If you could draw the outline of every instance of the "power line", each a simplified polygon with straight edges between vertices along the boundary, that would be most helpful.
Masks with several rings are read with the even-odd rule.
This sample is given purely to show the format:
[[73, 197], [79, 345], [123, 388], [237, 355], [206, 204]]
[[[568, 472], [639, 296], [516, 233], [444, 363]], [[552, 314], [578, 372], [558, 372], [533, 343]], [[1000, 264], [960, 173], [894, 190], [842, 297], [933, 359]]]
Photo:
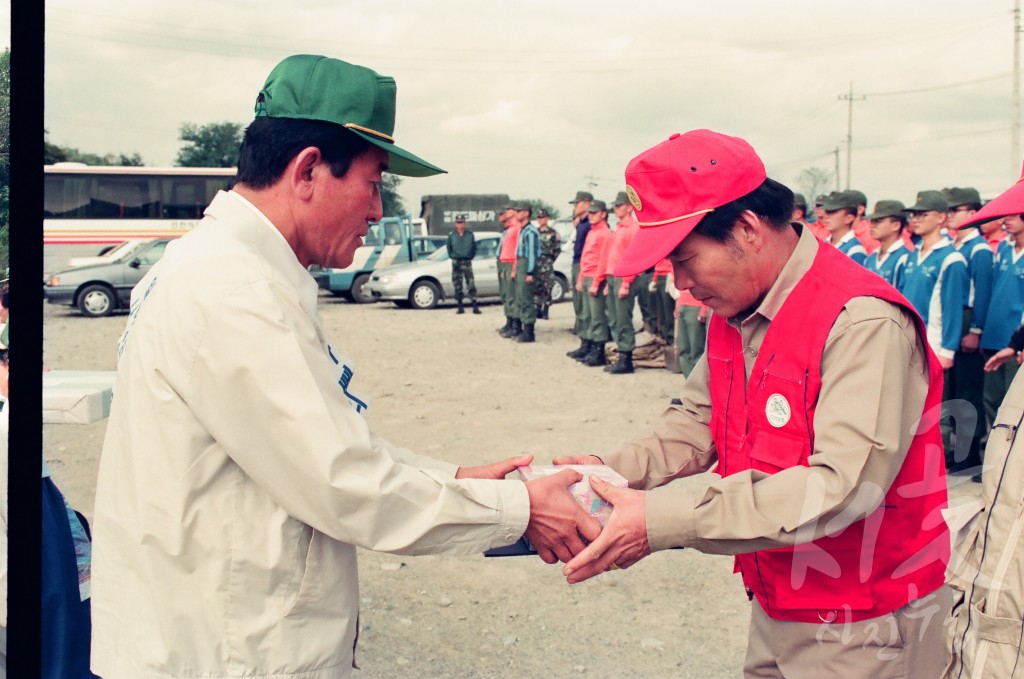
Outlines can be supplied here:
[[1005, 73], [989, 77], [949, 84], [917, 89], [885, 92], [871, 92], [863, 94], [862, 96], [894, 96], [912, 94], [916, 94], [950, 89], [997, 80], [1005, 79], [1011, 76], [1011, 73]]

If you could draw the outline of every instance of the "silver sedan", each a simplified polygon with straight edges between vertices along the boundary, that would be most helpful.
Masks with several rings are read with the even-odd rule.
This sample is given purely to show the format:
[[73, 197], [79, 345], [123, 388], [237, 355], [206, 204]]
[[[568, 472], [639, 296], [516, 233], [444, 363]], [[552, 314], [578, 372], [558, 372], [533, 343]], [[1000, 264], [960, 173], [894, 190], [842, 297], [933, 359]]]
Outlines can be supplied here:
[[[364, 288], [374, 301], [391, 301], [401, 307], [423, 309], [434, 308], [440, 301], [454, 298], [454, 288], [451, 278], [451, 265], [446, 248], [441, 247], [426, 258], [413, 262], [391, 266], [374, 271]], [[473, 262], [473, 270], [478, 299], [498, 298], [499, 291], [496, 261], [500, 237], [498, 232], [476, 232], [477, 252]], [[561, 301], [569, 288], [572, 250], [563, 246], [562, 251], [555, 263], [555, 272], [552, 290], [552, 301]]]

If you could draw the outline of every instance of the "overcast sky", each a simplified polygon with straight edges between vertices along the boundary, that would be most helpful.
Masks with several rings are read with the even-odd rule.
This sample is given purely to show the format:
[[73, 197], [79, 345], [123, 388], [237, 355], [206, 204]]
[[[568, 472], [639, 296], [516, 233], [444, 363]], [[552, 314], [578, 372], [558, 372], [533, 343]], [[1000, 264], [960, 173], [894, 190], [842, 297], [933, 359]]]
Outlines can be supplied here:
[[854, 89], [852, 183], [874, 202], [882, 197], [912, 201], [917, 189], [972, 185], [991, 198], [1018, 178], [1022, 159], [1011, 158], [1013, 0], [862, 0], [851, 2], [731, 0], [519, 1], [450, 0], [371, 2], [312, 0], [297, 4], [235, 0], [46, 0], [45, 124], [51, 142], [93, 153], [139, 153], [147, 165], [172, 165], [180, 143], [177, 137], [181, 123], [250, 122], [254, 98], [274, 64], [291, 53], [319, 53], [355, 62], [396, 78], [398, 85], [397, 143], [449, 171], [443, 177], [403, 180], [402, 193], [407, 208], [418, 213], [420, 195], [440, 193], [508, 193], [513, 198], [539, 198], [564, 209], [577, 190], [591, 188], [598, 198], [610, 199], [622, 188], [624, 168], [629, 159], [677, 131], [706, 127], [748, 139], [765, 161], [770, 175], [800, 191], [799, 173], [810, 166], [834, 172], [838, 147], [841, 183], [846, 185], [847, 92]]

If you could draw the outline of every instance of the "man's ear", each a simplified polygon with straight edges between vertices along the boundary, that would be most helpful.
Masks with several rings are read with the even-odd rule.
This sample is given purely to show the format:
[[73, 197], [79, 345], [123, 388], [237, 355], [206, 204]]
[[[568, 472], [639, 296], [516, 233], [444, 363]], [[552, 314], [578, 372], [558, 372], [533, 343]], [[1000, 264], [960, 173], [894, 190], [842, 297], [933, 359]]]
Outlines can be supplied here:
[[287, 166], [285, 174], [292, 192], [301, 199], [306, 200], [312, 197], [315, 174], [315, 169], [322, 163], [323, 159], [321, 152], [317, 147], [307, 147], [298, 153]]
[[734, 238], [740, 245], [743, 249], [751, 248], [755, 250], [760, 250], [764, 242], [764, 230], [770, 227], [749, 209], [741, 213], [734, 224], [733, 231]]

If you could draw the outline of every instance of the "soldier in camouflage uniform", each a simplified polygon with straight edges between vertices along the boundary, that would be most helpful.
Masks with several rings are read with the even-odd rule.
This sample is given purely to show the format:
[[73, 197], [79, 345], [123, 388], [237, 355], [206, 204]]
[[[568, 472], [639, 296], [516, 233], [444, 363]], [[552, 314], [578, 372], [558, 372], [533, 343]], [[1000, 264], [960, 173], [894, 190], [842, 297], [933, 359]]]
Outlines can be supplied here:
[[464, 314], [463, 297], [463, 280], [465, 280], [474, 314], [480, 314], [476, 299], [477, 293], [472, 265], [476, 252], [475, 236], [471, 230], [466, 229], [466, 216], [461, 214], [456, 216], [455, 223], [455, 229], [448, 234], [447, 249], [452, 267], [452, 279], [457, 306], [457, 314]]
[[550, 216], [547, 210], [541, 209], [538, 213], [538, 227], [540, 235], [540, 255], [536, 269], [537, 273], [538, 284], [535, 288], [534, 300], [537, 307], [537, 319], [548, 319], [548, 310], [551, 303], [551, 294], [554, 277], [553, 265], [555, 260], [561, 252], [561, 241], [558, 232], [549, 226], [549, 220]]

